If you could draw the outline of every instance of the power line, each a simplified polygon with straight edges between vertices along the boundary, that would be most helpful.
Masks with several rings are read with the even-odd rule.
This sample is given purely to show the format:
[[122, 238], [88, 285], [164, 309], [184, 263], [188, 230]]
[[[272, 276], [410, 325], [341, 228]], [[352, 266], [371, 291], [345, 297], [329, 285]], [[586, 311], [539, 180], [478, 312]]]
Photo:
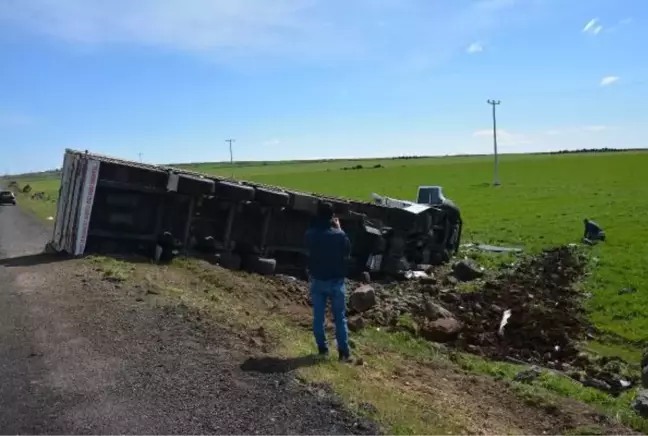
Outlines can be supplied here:
[[499, 186], [500, 184], [498, 167], [499, 167], [498, 155], [497, 144], [497, 137], [496, 114], [496, 107], [502, 103], [498, 100], [490, 100], [490, 99], [486, 102], [492, 106], [493, 130], [494, 152], [494, 186]]

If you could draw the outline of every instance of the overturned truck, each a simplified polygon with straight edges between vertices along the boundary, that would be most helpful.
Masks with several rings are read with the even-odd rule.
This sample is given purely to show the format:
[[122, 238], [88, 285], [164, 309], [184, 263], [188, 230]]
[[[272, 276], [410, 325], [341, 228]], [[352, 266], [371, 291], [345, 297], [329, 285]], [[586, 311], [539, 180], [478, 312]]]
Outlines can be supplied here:
[[65, 150], [53, 237], [47, 247], [51, 250], [77, 256], [87, 253], [119, 254], [136, 253], [158, 259], [171, 257], [178, 253], [207, 256], [227, 268], [248, 270], [265, 274], [280, 272], [303, 276], [306, 272], [307, 253], [304, 246], [304, 235], [320, 203], [326, 201], [331, 203], [352, 243], [349, 270], [352, 275], [365, 273], [395, 275], [400, 274], [418, 264], [437, 264], [445, 262], [457, 251], [460, 242], [462, 223], [459, 208], [441, 195], [441, 201], [429, 202], [420, 187], [418, 202], [388, 199], [378, 196], [374, 203], [335, 198], [193, 172], [177, 168], [144, 164], [75, 150]]

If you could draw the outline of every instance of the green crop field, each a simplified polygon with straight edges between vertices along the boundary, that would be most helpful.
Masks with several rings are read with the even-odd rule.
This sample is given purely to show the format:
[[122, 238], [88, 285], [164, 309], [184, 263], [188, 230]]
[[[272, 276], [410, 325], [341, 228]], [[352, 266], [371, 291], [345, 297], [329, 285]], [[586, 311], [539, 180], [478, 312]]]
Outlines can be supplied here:
[[[606, 230], [608, 241], [592, 248], [592, 255], [599, 260], [584, 288], [593, 295], [588, 303], [593, 323], [606, 334], [603, 343], [592, 344], [592, 348], [602, 353], [617, 354], [633, 360], [637, 359], [637, 351], [648, 343], [648, 277], [644, 273], [644, 261], [648, 260], [648, 228], [643, 221], [648, 212], [648, 153], [639, 152], [550, 155], [502, 155], [500, 172], [502, 187], [491, 187], [493, 172], [492, 158], [483, 157], [462, 157], [349, 161], [335, 161], [252, 164], [230, 166], [225, 164], [190, 164], [191, 169], [309, 191], [367, 200], [372, 192], [413, 200], [418, 185], [442, 184], [446, 195], [461, 207], [465, 223], [463, 241], [519, 245], [528, 250], [538, 250], [548, 246], [579, 242], [583, 232], [583, 218], [588, 217], [598, 222]], [[57, 179], [47, 178], [19, 180], [21, 184], [30, 183], [34, 192], [43, 191], [56, 196]], [[54, 203], [41, 204], [36, 200], [20, 198], [41, 216], [53, 215]], [[619, 295], [619, 289], [633, 286], [638, 292]], [[356, 165], [362, 165], [362, 169], [345, 169]]]

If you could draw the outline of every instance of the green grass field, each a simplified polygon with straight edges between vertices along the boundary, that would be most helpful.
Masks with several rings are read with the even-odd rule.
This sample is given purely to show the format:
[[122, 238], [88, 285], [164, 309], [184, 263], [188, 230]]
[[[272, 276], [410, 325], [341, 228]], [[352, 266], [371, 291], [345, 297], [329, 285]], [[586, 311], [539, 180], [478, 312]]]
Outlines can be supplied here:
[[[464, 241], [519, 245], [531, 250], [579, 241], [583, 231], [583, 217], [595, 219], [606, 230], [608, 241], [591, 249], [599, 262], [584, 287], [593, 295], [589, 302], [591, 318], [597, 327], [608, 334], [603, 343], [595, 343], [590, 346], [601, 353], [622, 355], [633, 360], [637, 358], [637, 350], [648, 343], [648, 277], [644, 274], [643, 261], [648, 259], [648, 227], [641, 223], [648, 210], [648, 153], [639, 152], [551, 155], [502, 155], [500, 171], [502, 187], [491, 187], [493, 167], [491, 157], [462, 157], [352, 161], [338, 161], [255, 164], [229, 166], [225, 164], [198, 164], [190, 166], [193, 170], [212, 173], [314, 192], [368, 200], [372, 192], [413, 200], [418, 185], [442, 184], [447, 197], [454, 199], [462, 210], [465, 224]], [[20, 180], [20, 184], [31, 183], [34, 192], [43, 191], [55, 197], [58, 189], [58, 180], [47, 178]], [[54, 204], [22, 197], [18, 200], [42, 217], [54, 214]], [[619, 296], [618, 291], [625, 287], [635, 287], [639, 292]], [[363, 169], [347, 170], [342, 168], [362, 164]], [[370, 168], [379, 163], [383, 168]]]

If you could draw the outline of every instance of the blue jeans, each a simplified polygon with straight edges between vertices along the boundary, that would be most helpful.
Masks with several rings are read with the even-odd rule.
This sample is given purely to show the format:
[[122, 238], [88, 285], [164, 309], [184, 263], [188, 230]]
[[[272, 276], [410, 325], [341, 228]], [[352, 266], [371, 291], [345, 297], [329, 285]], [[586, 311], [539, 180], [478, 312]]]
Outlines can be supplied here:
[[324, 280], [311, 279], [310, 288], [311, 299], [313, 304], [313, 332], [319, 352], [328, 352], [328, 348], [325, 330], [327, 300], [330, 299], [335, 323], [335, 329], [337, 345], [339, 353], [344, 356], [349, 356], [350, 353], [348, 341], [348, 333], [346, 315], [346, 292], [344, 279]]

